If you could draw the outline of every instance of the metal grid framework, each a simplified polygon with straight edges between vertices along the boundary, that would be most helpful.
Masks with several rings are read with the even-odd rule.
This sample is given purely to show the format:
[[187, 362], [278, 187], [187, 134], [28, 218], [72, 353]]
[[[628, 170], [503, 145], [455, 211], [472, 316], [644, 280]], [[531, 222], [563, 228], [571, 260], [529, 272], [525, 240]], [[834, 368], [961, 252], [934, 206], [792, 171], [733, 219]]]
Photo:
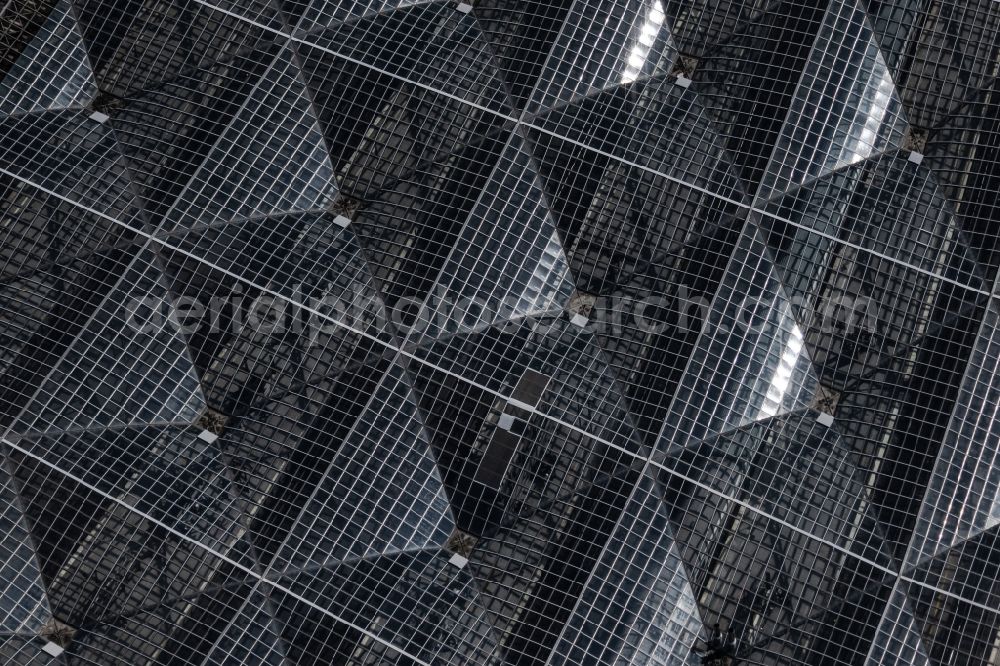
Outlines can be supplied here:
[[0, 10], [0, 663], [21, 666], [639, 665], [996, 666], [1000, 663], [1000, 156], [1000, 2], [978, 0], [9, 0]]

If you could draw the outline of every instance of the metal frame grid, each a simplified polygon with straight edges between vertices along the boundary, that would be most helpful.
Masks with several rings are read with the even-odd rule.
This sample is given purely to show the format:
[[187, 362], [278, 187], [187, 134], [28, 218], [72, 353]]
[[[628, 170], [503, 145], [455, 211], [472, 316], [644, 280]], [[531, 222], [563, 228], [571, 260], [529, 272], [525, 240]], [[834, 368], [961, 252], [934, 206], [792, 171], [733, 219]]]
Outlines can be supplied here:
[[22, 665], [636, 664], [973, 665], [1000, 664], [1000, 434], [994, 425], [1000, 392], [997, 111], [1000, 4], [986, 0], [638, 0], [343, 2], [332, 0], [15, 0], [0, 9], [0, 568], [0, 662]]

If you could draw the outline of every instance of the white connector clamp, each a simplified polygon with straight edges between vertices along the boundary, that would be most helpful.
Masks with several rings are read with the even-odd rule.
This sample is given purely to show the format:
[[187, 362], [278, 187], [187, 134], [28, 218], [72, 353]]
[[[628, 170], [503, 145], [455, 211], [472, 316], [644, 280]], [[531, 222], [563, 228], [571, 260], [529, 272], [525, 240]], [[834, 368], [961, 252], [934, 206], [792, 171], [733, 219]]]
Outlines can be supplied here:
[[507, 414], [501, 414], [498, 421], [498, 427], [504, 430], [509, 432], [513, 426], [514, 422], [514, 416]]
[[53, 657], [59, 657], [64, 652], [64, 648], [53, 642], [49, 641], [42, 646], [42, 651], [49, 655]]

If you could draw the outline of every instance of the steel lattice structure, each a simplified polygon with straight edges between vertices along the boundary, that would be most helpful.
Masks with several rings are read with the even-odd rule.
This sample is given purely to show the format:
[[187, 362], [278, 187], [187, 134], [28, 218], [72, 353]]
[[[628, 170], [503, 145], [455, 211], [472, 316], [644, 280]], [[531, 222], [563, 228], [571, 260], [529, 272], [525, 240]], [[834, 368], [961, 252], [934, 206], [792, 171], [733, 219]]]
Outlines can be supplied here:
[[27, 666], [621, 665], [1000, 666], [1000, 204], [1000, 1], [965, 0], [8, 0], [0, 10], [0, 574], [0, 663]]

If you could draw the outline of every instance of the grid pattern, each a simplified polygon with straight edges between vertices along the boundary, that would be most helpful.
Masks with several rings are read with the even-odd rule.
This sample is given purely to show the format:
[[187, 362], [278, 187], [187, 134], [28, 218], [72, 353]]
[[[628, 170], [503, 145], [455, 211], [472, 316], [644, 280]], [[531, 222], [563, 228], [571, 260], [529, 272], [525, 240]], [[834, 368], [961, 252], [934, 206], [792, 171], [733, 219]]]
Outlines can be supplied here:
[[386, 0], [11, 0], [0, 11], [0, 663], [29, 666], [633, 665], [1000, 665], [1000, 338], [997, 69], [1000, 4], [989, 0]]

